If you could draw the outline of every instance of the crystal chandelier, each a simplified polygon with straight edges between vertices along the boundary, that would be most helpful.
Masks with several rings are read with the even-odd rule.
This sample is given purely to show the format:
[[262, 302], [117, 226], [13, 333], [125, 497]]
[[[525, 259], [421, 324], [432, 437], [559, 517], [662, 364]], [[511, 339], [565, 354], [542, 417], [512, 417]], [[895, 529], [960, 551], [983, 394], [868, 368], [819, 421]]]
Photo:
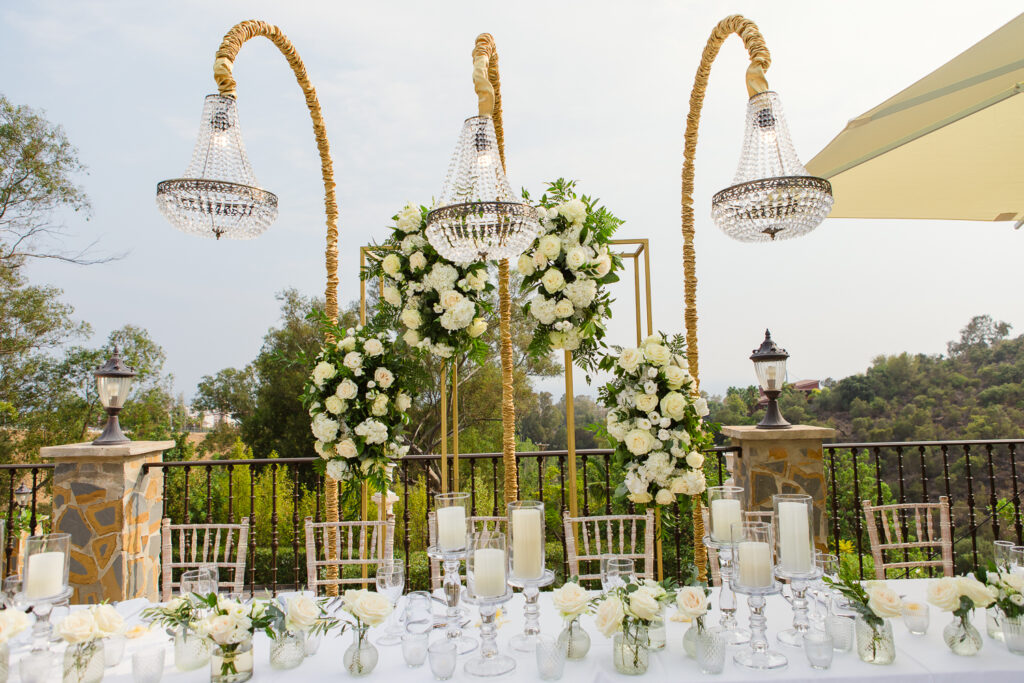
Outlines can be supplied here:
[[427, 219], [426, 236], [430, 243], [444, 258], [457, 263], [466, 263], [478, 260], [513, 259], [523, 252], [542, 231], [536, 209], [516, 200], [502, 167], [493, 120], [488, 116], [474, 116], [465, 121], [450, 164], [440, 198], [440, 207], [430, 212]]
[[238, 239], [251, 239], [264, 232], [278, 215], [278, 199], [276, 195], [258, 186], [242, 141], [235, 98], [215, 94], [206, 96], [198, 137], [190, 163], [183, 177], [159, 182], [157, 188], [157, 205], [165, 217], [181, 231], [207, 237]]
[[830, 212], [833, 202], [831, 186], [827, 180], [809, 175], [796, 154], [777, 92], [765, 91], [753, 96], [748, 100], [745, 137], [740, 160], [732, 185], [714, 195], [712, 201], [712, 219], [727, 235], [741, 241], [760, 242], [802, 236], [817, 227]]

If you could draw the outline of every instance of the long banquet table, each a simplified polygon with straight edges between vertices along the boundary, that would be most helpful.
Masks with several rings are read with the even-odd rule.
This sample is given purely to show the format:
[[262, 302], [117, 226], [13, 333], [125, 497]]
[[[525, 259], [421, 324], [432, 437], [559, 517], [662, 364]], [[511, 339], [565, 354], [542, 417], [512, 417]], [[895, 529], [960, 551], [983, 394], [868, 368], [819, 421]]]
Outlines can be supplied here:
[[[802, 650], [779, 645], [773, 635], [790, 624], [792, 612], [781, 596], [771, 596], [766, 610], [772, 646], [790, 658], [787, 669], [769, 672], [750, 672], [732, 663], [733, 647], [727, 656], [725, 671], [721, 676], [702, 676], [695, 661], [684, 655], [682, 637], [689, 624], [667, 620], [667, 648], [651, 655], [649, 671], [641, 677], [620, 676], [612, 667], [611, 642], [596, 631], [589, 616], [582, 621], [592, 640], [591, 650], [582, 662], [566, 662], [563, 680], [569, 683], [604, 683], [642, 679], [652, 681], [672, 681], [702, 679], [724, 681], [804, 681], [941, 682], [960, 683], [968, 674], [984, 674], [984, 683], [1024, 682], [1024, 657], [1010, 654], [1004, 644], [985, 637], [984, 611], [975, 611], [974, 623], [984, 636], [983, 650], [975, 657], [954, 656], [942, 641], [942, 629], [953, 617], [932, 607], [930, 625], [926, 636], [912, 636], [898, 618], [893, 625], [898, 651], [893, 665], [879, 666], [861, 662], [855, 652], [837, 653], [831, 669], [822, 672], [811, 669]], [[348, 677], [341, 664], [342, 653], [352, 640], [349, 632], [340, 638], [328, 636], [315, 656], [306, 659], [299, 668], [288, 671], [271, 670], [268, 659], [269, 640], [262, 634], [255, 635], [255, 681], [303, 681], [336, 680]], [[512, 652], [507, 646], [508, 639], [521, 631], [523, 599], [518, 593], [503, 609], [505, 621], [499, 629], [499, 648], [517, 658], [517, 670], [500, 678], [507, 680], [539, 680], [533, 654]], [[434, 680], [428, 663], [417, 669], [406, 668], [399, 647], [381, 647], [379, 665], [366, 679], [399, 683], [428, 683]], [[123, 662], [107, 671], [103, 681], [114, 683], [131, 683], [131, 652], [146, 645], [159, 644], [168, 640], [162, 634], [152, 633], [139, 640], [129, 640]], [[209, 679], [208, 668], [182, 673], [173, 668], [173, 651], [168, 641], [164, 680], [173, 683], [206, 683]], [[556, 636], [562, 625], [551, 604], [549, 593], [541, 593], [541, 627], [545, 634]], [[893, 580], [888, 583], [907, 598], [923, 601], [928, 580]], [[17, 661], [28, 646], [23, 643], [12, 649], [11, 681], [17, 681]], [[462, 663], [479, 651], [461, 657], [453, 682], [479, 681], [463, 672]], [[465, 606], [471, 619], [467, 631], [476, 636], [478, 619], [473, 607]], [[748, 613], [744, 596], [739, 596], [739, 621], [746, 625]], [[139, 606], [125, 603], [118, 607], [127, 613], [137, 613]], [[720, 615], [713, 610], [709, 623], [716, 624]], [[437, 629], [433, 638], [443, 638], [443, 630]], [[717, 589], [711, 598], [717, 604]]]

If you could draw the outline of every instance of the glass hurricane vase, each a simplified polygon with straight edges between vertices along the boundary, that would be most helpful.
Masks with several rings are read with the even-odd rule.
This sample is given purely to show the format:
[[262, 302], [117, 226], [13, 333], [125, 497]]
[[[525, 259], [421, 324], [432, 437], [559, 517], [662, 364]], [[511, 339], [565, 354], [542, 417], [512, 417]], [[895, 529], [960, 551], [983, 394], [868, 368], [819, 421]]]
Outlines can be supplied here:
[[358, 625], [353, 628], [353, 642], [346, 650], [343, 656], [344, 668], [353, 676], [365, 676], [372, 672], [377, 665], [379, 654], [377, 648], [369, 642], [367, 635], [368, 627], [364, 625]]
[[560, 648], [566, 652], [566, 659], [572, 661], [582, 660], [589, 651], [591, 644], [591, 639], [589, 635], [583, 628], [579, 622], [579, 616], [568, 622], [558, 636], [558, 643]]
[[174, 634], [174, 667], [180, 671], [191, 671], [204, 666], [209, 662], [211, 646], [208, 641], [195, 633], [185, 628], [178, 628]]
[[954, 654], [962, 656], [972, 656], [978, 654], [982, 647], [982, 639], [979, 631], [965, 618], [955, 617], [953, 621], [943, 629], [943, 640]]
[[623, 631], [615, 634], [613, 640], [613, 663], [617, 672], [626, 675], [639, 675], [646, 672], [649, 664], [649, 640], [647, 627], [639, 624], [627, 624], [623, 625]]
[[873, 664], [884, 665], [891, 664], [895, 658], [895, 646], [892, 625], [888, 620], [883, 620], [883, 625], [875, 627], [869, 624], [862, 618], [858, 616], [855, 623], [855, 631], [858, 655], [862, 661]]
[[210, 654], [210, 675], [211, 683], [241, 683], [252, 678], [254, 669], [253, 644], [251, 638], [241, 643], [228, 645], [216, 646]]
[[1013, 654], [1024, 655], [1024, 616], [1010, 617], [1001, 614], [1000, 616], [1002, 631], [1007, 649]]
[[269, 655], [269, 662], [272, 669], [279, 670], [287, 670], [296, 668], [301, 664], [306, 654], [306, 646], [305, 633], [287, 631], [278, 635], [270, 644]]
[[105, 669], [104, 648], [101, 639], [87, 642], [68, 645], [64, 655], [63, 670], [63, 683], [98, 683], [102, 680]]

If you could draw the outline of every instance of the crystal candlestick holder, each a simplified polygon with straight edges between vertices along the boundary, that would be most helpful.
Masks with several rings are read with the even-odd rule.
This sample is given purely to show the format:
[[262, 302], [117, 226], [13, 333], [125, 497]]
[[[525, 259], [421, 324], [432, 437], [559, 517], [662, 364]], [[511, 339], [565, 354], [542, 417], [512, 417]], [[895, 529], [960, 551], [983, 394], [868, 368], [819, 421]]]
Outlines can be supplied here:
[[504, 595], [493, 597], [474, 597], [467, 593], [466, 602], [477, 606], [481, 617], [480, 638], [480, 654], [466, 662], [464, 669], [468, 675], [483, 677], [490, 677], [502, 675], [515, 670], [517, 662], [511, 656], [500, 654], [497, 645], [497, 628], [495, 622], [496, 613], [499, 606], [509, 601], [512, 597], [512, 592], [509, 588]]
[[49, 652], [53, 629], [50, 619], [53, 608], [60, 603], [69, 599], [74, 591], [67, 585], [61, 592], [55, 595], [46, 597], [35, 597], [29, 598], [25, 593], [21, 593], [16, 597], [17, 604], [29, 607], [36, 618], [32, 631], [33, 644], [31, 649], [32, 653], [41, 652]]
[[721, 635], [729, 645], [737, 645], [749, 643], [751, 635], [749, 631], [739, 626], [735, 615], [737, 608], [736, 596], [732, 586], [735, 579], [733, 563], [734, 543], [714, 541], [710, 536], [705, 536], [703, 540], [705, 547], [716, 549], [720, 568], [721, 584], [719, 595], [719, 608], [721, 612], [720, 625], [722, 631]]
[[527, 652], [534, 651], [540, 633], [538, 600], [540, 589], [553, 583], [555, 574], [550, 570], [545, 569], [540, 579], [536, 580], [522, 580], [512, 577], [508, 580], [508, 584], [513, 587], [522, 589], [525, 600], [524, 615], [525, 622], [523, 633], [514, 636], [510, 641], [510, 647], [516, 651]]
[[782, 644], [793, 647], [803, 647], [803, 636], [809, 629], [809, 603], [807, 597], [807, 592], [813, 582], [822, 576], [821, 568], [815, 568], [808, 572], [802, 573], [793, 573], [785, 571], [781, 567], [776, 567], [775, 575], [790, 582], [791, 596], [785, 596], [793, 611], [793, 621], [791, 627], [777, 634], [777, 640]]
[[770, 649], [766, 634], [767, 622], [764, 612], [767, 596], [776, 594], [781, 591], [781, 585], [776, 583], [766, 587], [749, 587], [737, 584], [733, 587], [736, 592], [747, 595], [748, 605], [750, 612], [750, 648], [736, 653], [733, 658], [736, 664], [745, 668], [753, 670], [769, 670], [785, 668], [788, 664], [788, 658], [783, 654]]
[[432, 545], [428, 550], [428, 557], [442, 561], [443, 570], [443, 589], [447, 608], [446, 617], [447, 622], [446, 629], [446, 638], [456, 644], [458, 654], [465, 654], [476, 649], [477, 641], [463, 633], [460, 624], [460, 611], [459, 604], [462, 592], [461, 580], [459, 573], [460, 562], [466, 557], [466, 550], [456, 551], [447, 551]]

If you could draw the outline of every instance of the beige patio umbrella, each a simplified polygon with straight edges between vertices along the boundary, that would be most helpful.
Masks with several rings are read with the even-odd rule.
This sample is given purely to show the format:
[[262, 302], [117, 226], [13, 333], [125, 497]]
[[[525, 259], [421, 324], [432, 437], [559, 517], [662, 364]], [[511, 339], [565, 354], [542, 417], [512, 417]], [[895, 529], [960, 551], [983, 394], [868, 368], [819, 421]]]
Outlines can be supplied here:
[[1024, 96], [1017, 96], [1024, 92], [1024, 13], [933, 72], [876, 107], [850, 121], [844, 130], [806, 165], [808, 172], [831, 180], [835, 201], [830, 216], [844, 218], [897, 218], [996, 221], [1024, 222]]

